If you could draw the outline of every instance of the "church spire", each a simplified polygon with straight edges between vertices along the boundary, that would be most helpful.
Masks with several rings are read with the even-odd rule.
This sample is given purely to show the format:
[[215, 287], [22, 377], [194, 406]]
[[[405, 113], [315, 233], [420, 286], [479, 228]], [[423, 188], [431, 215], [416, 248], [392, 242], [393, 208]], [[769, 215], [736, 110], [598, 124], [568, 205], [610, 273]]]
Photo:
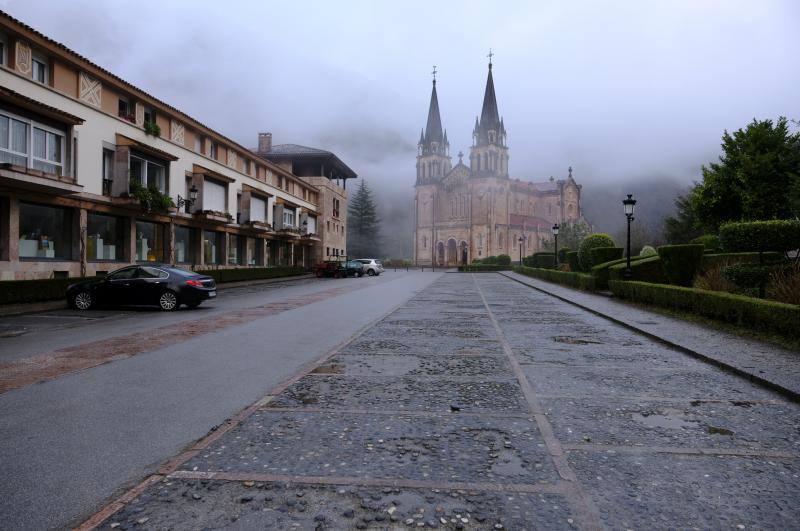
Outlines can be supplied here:
[[423, 154], [447, 154], [448, 142], [446, 136], [443, 131], [442, 123], [440, 115], [436, 85], [436, 69], [434, 66], [432, 88], [428, 115], [423, 137], [421, 139], [421, 145]]
[[499, 131], [498, 127], [500, 120], [492, 73], [492, 64], [490, 61], [481, 115], [480, 120], [480, 124], [482, 128], [487, 129], [492, 128]]

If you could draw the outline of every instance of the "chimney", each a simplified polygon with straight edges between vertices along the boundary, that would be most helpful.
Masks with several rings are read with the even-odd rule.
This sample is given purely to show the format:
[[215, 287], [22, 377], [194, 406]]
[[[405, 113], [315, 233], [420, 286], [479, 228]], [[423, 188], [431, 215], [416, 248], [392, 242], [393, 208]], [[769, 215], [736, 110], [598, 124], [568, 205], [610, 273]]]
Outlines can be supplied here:
[[259, 133], [258, 138], [258, 153], [266, 153], [271, 151], [272, 143], [272, 133], [267, 132], [265, 133]]

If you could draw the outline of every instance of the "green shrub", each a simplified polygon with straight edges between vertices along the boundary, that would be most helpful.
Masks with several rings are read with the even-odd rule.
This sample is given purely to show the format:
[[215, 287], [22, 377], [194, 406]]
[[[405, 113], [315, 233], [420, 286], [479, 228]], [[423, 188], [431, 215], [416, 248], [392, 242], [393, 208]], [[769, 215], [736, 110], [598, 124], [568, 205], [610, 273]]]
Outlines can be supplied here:
[[472, 264], [468, 265], [458, 266], [458, 272], [489, 272], [504, 271], [508, 271], [512, 269], [510, 265], [486, 264]]
[[753, 251], [763, 252], [767, 251], [786, 252], [800, 248], [800, 220], [769, 220], [771, 221], [737, 222], [723, 224], [720, 228], [720, 238], [723, 249], [730, 252]]
[[700, 244], [704, 245], [706, 253], [713, 253], [721, 251], [721, 244], [719, 236], [712, 234], [706, 234], [693, 239], [689, 242], [692, 244]]
[[576, 272], [580, 271], [579, 253], [576, 251], [571, 251], [566, 254], [566, 260], [572, 272]]
[[776, 266], [750, 263], [741, 263], [727, 266], [722, 269], [722, 273], [725, 278], [740, 287], [745, 288], [755, 288], [764, 285], [768, 279], [776, 269]]
[[593, 267], [602, 264], [619, 259], [623, 257], [624, 249], [620, 247], [597, 247], [590, 250]]
[[655, 248], [649, 245], [644, 245], [646, 246], [643, 246], [639, 254], [639, 256], [653, 256], [658, 254]]
[[523, 267], [515, 267], [514, 271], [521, 274], [535, 278], [564, 285], [582, 290], [591, 291], [595, 290], [595, 281], [593, 276], [584, 273], [576, 272], [567, 272], [550, 269]]
[[[701, 271], [703, 272], [714, 267], [732, 265], [738, 263], [759, 263], [759, 252], [743, 252], [741, 253], [718, 253], [704, 254], [702, 258]], [[775, 252], [765, 252], [762, 257], [765, 263], [774, 263], [783, 260], [783, 254]]]
[[278, 266], [276, 267], [222, 269], [200, 270], [195, 271], [199, 274], [210, 276], [218, 283], [266, 279], [297, 275], [304, 273], [305, 271], [302, 267], [286, 266]]
[[496, 256], [489, 256], [485, 258], [484, 258], [481, 263], [487, 265], [496, 265], [498, 262], [498, 257]]
[[[613, 260], [596, 265], [592, 267], [591, 273], [595, 280], [595, 288], [598, 290], [608, 290], [608, 281], [610, 277], [610, 271], [611, 267], [620, 264], [627, 264], [627, 258], [618, 258], [620, 259]], [[631, 263], [648, 258], [648, 256], [631, 256]]]
[[[658, 255], [645, 257], [635, 261], [632, 258], [631, 269], [632, 275], [631, 280], [646, 282], [665, 284], [668, 282], [660, 257]], [[619, 264], [609, 267], [609, 282], [612, 280], [624, 280], [623, 276], [626, 266], [626, 261], [622, 260]]]
[[555, 268], [555, 254], [550, 252], [536, 252], [531, 255], [531, 260], [529, 261], [530, 267], [539, 268]]
[[609, 284], [615, 296], [637, 302], [645, 303], [680, 311], [688, 312], [749, 328], [778, 333], [794, 339], [800, 338], [800, 306], [742, 296], [726, 293], [700, 290], [692, 288], [640, 282], [623, 282], [612, 280]]
[[665, 273], [670, 284], [686, 286], [691, 286], [696, 272], [698, 271], [702, 262], [704, 247], [702, 244], [682, 244], [678, 245], [670, 245], [658, 247], [658, 254], [661, 259]]
[[615, 242], [608, 234], [600, 233], [588, 235], [581, 243], [578, 252], [578, 256], [581, 270], [585, 272], [590, 271], [592, 266], [595, 265], [592, 261], [591, 252], [592, 249], [600, 247], [615, 247]]
[[499, 265], [506, 265], [506, 266], [511, 264], [511, 257], [506, 254], [502, 254], [497, 256], [497, 262], [495, 262]]
[[6, 281], [0, 281], [0, 304], [27, 303], [61, 299], [65, 298], [67, 287], [72, 284], [87, 279], [85, 278], [55, 278], [51, 279], [20, 280]]
[[572, 250], [568, 247], [563, 247], [558, 249], [558, 262], [559, 264], [563, 264], [568, 263], [567, 254]]

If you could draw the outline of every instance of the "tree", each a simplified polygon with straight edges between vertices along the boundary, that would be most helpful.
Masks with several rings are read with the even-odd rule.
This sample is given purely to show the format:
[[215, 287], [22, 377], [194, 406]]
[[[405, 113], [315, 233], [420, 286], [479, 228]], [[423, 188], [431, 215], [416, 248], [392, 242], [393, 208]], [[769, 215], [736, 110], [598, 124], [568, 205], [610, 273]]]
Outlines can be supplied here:
[[664, 219], [664, 236], [669, 244], [684, 244], [689, 242], [702, 234], [702, 229], [698, 227], [699, 221], [695, 214], [693, 202], [694, 195], [697, 185], [695, 185], [686, 193], [678, 197], [675, 201], [676, 212], [674, 216], [669, 216]]
[[[577, 251], [581, 243], [588, 235], [592, 233], [591, 229], [585, 221], [581, 219], [565, 221], [559, 224], [558, 244], [560, 249], [567, 248]], [[542, 242], [541, 249], [544, 251], [554, 251], [554, 242], [551, 238]]]
[[712, 163], [702, 168], [703, 181], [695, 188], [692, 198], [692, 210], [701, 225], [708, 230], [715, 232], [721, 223], [728, 221], [786, 219], [795, 216], [798, 209], [796, 193], [800, 176], [800, 133], [790, 133], [786, 117], [781, 117], [775, 122], [769, 119], [760, 121], [754, 119], [745, 129], [740, 129], [732, 134], [725, 132], [722, 138], [722, 155], [717, 163]]
[[349, 201], [347, 229], [348, 230], [347, 245], [348, 255], [355, 257], [380, 257], [380, 237], [379, 232], [380, 224], [373, 195], [365, 180], [362, 180], [359, 187]]

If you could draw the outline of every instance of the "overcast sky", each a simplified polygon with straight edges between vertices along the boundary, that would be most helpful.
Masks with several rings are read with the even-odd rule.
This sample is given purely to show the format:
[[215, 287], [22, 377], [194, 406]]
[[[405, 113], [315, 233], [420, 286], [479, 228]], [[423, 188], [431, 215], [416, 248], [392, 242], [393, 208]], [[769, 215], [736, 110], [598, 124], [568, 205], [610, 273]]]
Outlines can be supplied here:
[[722, 130], [740, 128], [753, 118], [800, 117], [800, 1], [749, 0], [448, 2], [262, 1], [93, 1], [0, 0], [4, 10], [117, 74], [248, 147], [255, 145], [258, 131], [273, 131], [275, 144], [289, 142], [331, 149], [382, 192], [412, 189], [417, 139], [425, 122], [430, 92], [432, 64], [438, 66], [439, 101], [453, 156], [461, 149], [468, 153], [475, 116], [479, 113], [485, 84], [489, 47], [494, 51], [494, 71], [498, 102], [509, 135], [511, 176], [533, 181], [564, 176], [570, 164], [579, 182], [591, 184], [664, 178], [688, 182], [699, 177], [699, 166], [717, 158]]

